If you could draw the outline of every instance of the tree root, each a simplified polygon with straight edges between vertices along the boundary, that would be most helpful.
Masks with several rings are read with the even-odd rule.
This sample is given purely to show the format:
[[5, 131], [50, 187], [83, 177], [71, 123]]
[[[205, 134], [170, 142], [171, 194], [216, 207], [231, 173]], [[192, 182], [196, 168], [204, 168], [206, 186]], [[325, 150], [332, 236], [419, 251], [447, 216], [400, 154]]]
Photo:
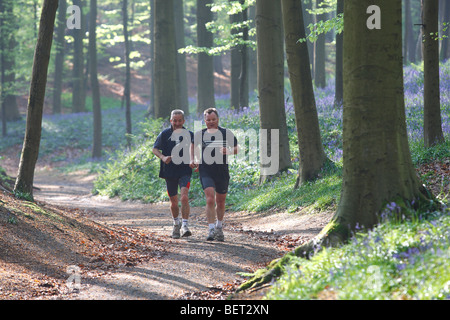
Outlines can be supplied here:
[[308, 258], [314, 254], [316, 250], [321, 247], [313, 240], [295, 249], [295, 251], [288, 253], [281, 258], [273, 260], [266, 268], [260, 269], [256, 271], [253, 275], [253, 277], [238, 287], [236, 291], [237, 293], [248, 290], [253, 290], [266, 284], [269, 283], [277, 278], [282, 275], [284, 266], [288, 264], [290, 260], [294, 257], [301, 257]]

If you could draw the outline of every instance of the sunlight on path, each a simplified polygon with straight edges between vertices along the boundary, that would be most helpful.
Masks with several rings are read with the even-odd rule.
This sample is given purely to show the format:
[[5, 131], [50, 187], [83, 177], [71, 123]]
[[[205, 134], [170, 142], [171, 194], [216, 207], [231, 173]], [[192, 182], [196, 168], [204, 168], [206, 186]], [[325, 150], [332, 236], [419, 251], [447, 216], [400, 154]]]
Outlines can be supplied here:
[[[123, 201], [90, 195], [94, 176], [81, 172], [64, 175], [48, 169], [36, 171], [34, 199], [56, 205], [80, 209], [84, 211], [87, 217], [98, 222], [113, 226], [124, 226], [135, 229], [162, 239], [167, 251], [160, 259], [130, 268], [125, 267], [116, 272], [92, 279], [86, 279], [81, 291], [76, 297], [71, 296], [66, 298], [75, 299], [173, 299], [187, 292], [207, 290], [209, 288], [232, 282], [240, 278], [236, 272], [248, 272], [269, 262], [273, 259], [281, 256], [283, 252], [272, 243], [260, 240], [225, 225], [226, 242], [205, 242], [207, 226], [203, 208], [191, 208], [190, 227], [193, 235], [186, 239], [173, 240], [170, 236], [172, 229], [168, 203], [144, 204], [137, 201]], [[233, 218], [231, 212], [228, 218], [228, 224], [232, 224]], [[237, 216], [240, 224], [242, 216]]]

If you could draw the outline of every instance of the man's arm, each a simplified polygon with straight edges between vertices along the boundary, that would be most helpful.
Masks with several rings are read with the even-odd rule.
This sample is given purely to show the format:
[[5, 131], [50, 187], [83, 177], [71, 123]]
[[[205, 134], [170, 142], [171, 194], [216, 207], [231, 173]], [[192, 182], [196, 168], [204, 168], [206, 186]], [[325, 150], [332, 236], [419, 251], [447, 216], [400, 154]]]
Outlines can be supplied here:
[[154, 154], [165, 163], [168, 164], [171, 162], [171, 156], [164, 156], [157, 148], [153, 148], [152, 150], [153, 154]]
[[198, 168], [198, 159], [200, 159], [200, 156], [199, 147], [195, 147], [194, 143], [191, 143], [190, 148], [190, 167], [193, 168]]

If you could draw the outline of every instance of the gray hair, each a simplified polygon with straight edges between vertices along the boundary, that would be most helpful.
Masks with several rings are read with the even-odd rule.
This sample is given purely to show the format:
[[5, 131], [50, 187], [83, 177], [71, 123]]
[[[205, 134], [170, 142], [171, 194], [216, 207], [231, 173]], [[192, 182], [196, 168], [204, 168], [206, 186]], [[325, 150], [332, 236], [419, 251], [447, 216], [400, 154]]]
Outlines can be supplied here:
[[182, 115], [182, 116], [184, 120], [184, 111], [179, 109], [176, 109], [171, 112], [171, 116], [170, 118], [171, 120], [173, 116], [176, 115]]

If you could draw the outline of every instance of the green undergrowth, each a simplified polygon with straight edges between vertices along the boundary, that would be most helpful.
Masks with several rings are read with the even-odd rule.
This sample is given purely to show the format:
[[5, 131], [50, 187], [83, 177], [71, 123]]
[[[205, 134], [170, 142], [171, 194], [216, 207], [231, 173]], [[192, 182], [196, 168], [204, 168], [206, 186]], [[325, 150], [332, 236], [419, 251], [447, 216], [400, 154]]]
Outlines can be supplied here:
[[283, 266], [282, 274], [267, 293], [266, 299], [341, 299], [345, 300], [396, 299], [450, 299], [450, 218], [448, 208], [438, 212], [433, 212], [422, 215], [417, 214], [412, 218], [406, 220], [388, 219], [369, 232], [356, 233], [347, 244], [337, 248], [325, 248], [319, 251], [309, 259], [291, 256], [288, 263]]

